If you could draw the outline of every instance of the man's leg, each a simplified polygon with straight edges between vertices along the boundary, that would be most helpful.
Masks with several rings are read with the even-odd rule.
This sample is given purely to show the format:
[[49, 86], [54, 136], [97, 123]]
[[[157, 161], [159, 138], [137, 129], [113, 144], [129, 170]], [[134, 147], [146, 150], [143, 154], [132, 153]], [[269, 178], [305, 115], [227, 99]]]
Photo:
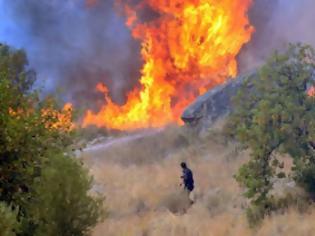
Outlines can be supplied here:
[[186, 192], [189, 202], [191, 205], [194, 203], [194, 193], [191, 191], [193, 190], [191, 190], [186, 187], [185, 187], [184, 191]]
[[189, 196], [190, 204], [193, 204], [195, 201], [195, 195], [193, 191], [189, 191]]

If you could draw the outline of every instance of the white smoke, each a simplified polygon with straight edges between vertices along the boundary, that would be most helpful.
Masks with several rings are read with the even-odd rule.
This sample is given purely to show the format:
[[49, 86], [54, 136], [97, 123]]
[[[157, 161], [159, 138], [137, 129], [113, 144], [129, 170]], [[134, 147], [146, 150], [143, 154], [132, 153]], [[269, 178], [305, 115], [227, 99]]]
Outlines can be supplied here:
[[297, 43], [297, 42], [309, 44], [315, 47], [315, 32], [312, 30], [315, 23], [315, 18], [314, 14], [315, 4], [315, 0], [256, 0], [249, 14], [252, 24], [255, 26], [256, 30], [251, 41], [244, 48], [239, 58], [241, 72], [245, 72], [254, 68], [261, 64], [274, 50], [283, 50], [290, 43]]

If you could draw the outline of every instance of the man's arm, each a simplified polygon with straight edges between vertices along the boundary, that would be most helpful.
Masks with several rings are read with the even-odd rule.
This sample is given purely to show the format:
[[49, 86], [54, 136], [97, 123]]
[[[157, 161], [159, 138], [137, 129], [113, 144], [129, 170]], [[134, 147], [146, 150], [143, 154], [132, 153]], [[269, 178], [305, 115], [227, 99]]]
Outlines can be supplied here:
[[184, 169], [183, 174], [181, 177], [183, 180], [185, 184], [186, 182], [187, 181], [189, 177], [189, 173], [185, 170]]

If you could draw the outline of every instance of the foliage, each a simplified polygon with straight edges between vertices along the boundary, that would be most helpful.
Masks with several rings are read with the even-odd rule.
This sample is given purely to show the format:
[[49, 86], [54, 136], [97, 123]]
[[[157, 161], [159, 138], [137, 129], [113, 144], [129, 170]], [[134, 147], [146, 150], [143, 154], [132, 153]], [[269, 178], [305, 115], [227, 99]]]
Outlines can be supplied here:
[[17, 220], [17, 215], [18, 211], [16, 210], [14, 211], [4, 203], [2, 202], [0, 202], [0, 216], [1, 214], [0, 221], [0, 235], [3, 236], [14, 236], [19, 232], [20, 226], [19, 222]]
[[[42, 116], [42, 111], [43, 107], [53, 110], [55, 108], [49, 103], [45, 102], [39, 103], [36, 93], [22, 93], [20, 89], [22, 87], [14, 81], [10, 80], [12, 76], [10, 70], [4, 70], [0, 72], [0, 133], [0, 169], [1, 173], [0, 180], [0, 201], [4, 201], [10, 204], [22, 205], [31, 196], [29, 195], [32, 183], [34, 178], [38, 173], [41, 163], [47, 159], [47, 154], [51, 152], [64, 152], [66, 147], [71, 143], [71, 134], [62, 130], [54, 129], [46, 126], [48, 124], [56, 122], [54, 116]], [[0, 64], [3, 65], [7, 61], [6, 56], [15, 58], [15, 51], [11, 54], [0, 57]], [[10, 61], [14, 64], [5, 65], [11, 68], [15, 68], [15, 61]], [[31, 80], [23, 87], [30, 88]], [[17, 64], [21, 63], [19, 59]], [[27, 81], [20, 79], [25, 83]], [[17, 74], [16, 78], [20, 78]]]
[[[57, 213], [63, 212], [63, 221], [68, 217], [74, 220], [65, 222], [68, 230], [76, 231], [75, 235], [82, 235], [87, 231], [89, 227], [96, 223], [100, 212], [94, 208], [100, 206], [99, 201], [88, 196], [88, 191], [91, 186], [91, 181], [84, 169], [69, 157], [74, 134], [71, 119], [71, 111], [59, 108], [54, 99], [50, 98], [40, 101], [36, 91], [31, 90], [35, 79], [35, 74], [27, 68], [27, 60], [23, 51], [15, 51], [4, 45], [0, 45], [0, 175], [0, 200], [18, 210], [18, 221], [22, 223], [22, 230], [20, 235], [32, 235], [40, 230], [50, 230], [50, 228], [42, 226], [38, 221], [56, 221]], [[72, 218], [74, 208], [80, 206], [85, 215]], [[38, 203], [50, 208], [48, 212], [38, 210], [38, 216], [34, 213], [39, 206]], [[62, 230], [65, 226], [56, 222], [54, 231]], [[42, 235], [74, 235], [70, 233], [60, 234], [51, 233], [47, 231]], [[61, 201], [64, 201], [74, 207], [62, 206]], [[62, 183], [57, 192], [57, 186], [54, 181]], [[53, 199], [45, 198], [52, 195]], [[77, 187], [77, 192], [72, 189]], [[87, 204], [83, 207], [79, 204]]]
[[18, 89], [20, 93], [25, 93], [29, 91], [32, 87], [36, 79], [36, 73], [32, 70], [27, 68], [28, 64], [27, 56], [23, 50], [16, 50], [14, 51], [8, 46], [0, 43], [0, 77], [1, 79], [5, 78], [9, 80], [13, 84], [15, 85], [16, 89]]
[[246, 188], [245, 196], [251, 199], [251, 207], [248, 211], [249, 218], [255, 217], [259, 220], [277, 208], [274, 200], [270, 192], [276, 179], [286, 177], [285, 173], [282, 171], [283, 163], [277, 154], [288, 154], [293, 158], [294, 166], [292, 170], [294, 179], [310, 193], [315, 194], [315, 153], [313, 141], [315, 137], [315, 98], [307, 93], [314, 86], [315, 56], [314, 50], [310, 46], [297, 44], [291, 46], [284, 54], [275, 53], [257, 73], [249, 78], [239, 92], [235, 99], [235, 108], [227, 125], [228, 132], [252, 151], [250, 161], [242, 166], [236, 176], [236, 180]]
[[36, 182], [35, 191], [39, 197], [35, 201], [30, 204], [30, 211], [37, 228], [33, 235], [76, 235], [78, 236], [88, 234], [91, 226], [98, 222], [99, 216], [103, 215], [102, 198], [94, 198], [86, 193], [92, 188], [92, 179], [88, 175], [86, 170], [82, 170], [81, 164], [75, 159], [68, 157], [67, 158], [60, 154], [51, 157], [46, 165], [40, 178]]

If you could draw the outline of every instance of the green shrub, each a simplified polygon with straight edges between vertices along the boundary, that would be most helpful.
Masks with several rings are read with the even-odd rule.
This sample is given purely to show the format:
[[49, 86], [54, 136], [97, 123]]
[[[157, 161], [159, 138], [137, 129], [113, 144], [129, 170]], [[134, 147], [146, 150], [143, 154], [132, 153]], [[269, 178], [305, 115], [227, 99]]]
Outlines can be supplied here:
[[19, 232], [20, 226], [19, 222], [17, 221], [17, 217], [18, 211], [16, 210], [14, 211], [4, 203], [2, 202], [0, 202], [0, 235], [3, 236], [14, 236]]
[[308, 163], [305, 165], [297, 165], [294, 167], [296, 171], [295, 175], [295, 179], [297, 183], [305, 189], [312, 197], [313, 199], [315, 196], [315, 163]]
[[83, 168], [79, 161], [70, 157], [66, 157], [62, 155], [54, 155], [49, 158], [49, 162], [44, 166], [42, 175], [36, 182], [35, 190], [37, 197], [34, 201], [30, 203], [28, 211], [37, 227], [33, 235], [56, 235], [69, 236], [74, 235], [79, 236], [88, 235], [89, 231], [98, 221], [102, 215], [104, 215], [102, 200], [100, 197], [92, 197], [89, 191], [92, 186], [92, 180], [88, 175], [87, 171]]

